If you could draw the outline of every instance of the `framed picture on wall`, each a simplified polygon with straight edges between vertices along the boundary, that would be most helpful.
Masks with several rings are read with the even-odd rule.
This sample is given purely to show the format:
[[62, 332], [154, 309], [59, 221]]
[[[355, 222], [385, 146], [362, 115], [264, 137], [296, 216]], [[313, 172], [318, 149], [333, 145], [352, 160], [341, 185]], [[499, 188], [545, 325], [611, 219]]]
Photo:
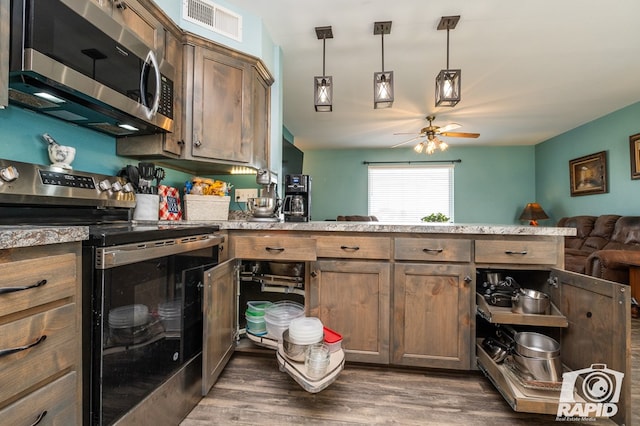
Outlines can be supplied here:
[[630, 151], [631, 173], [631, 179], [640, 179], [640, 133], [638, 133], [629, 137], [630, 143]]
[[600, 152], [574, 159], [569, 161], [570, 177], [570, 187], [571, 196], [578, 196], [603, 193], [608, 192], [607, 181], [607, 164], [606, 151]]

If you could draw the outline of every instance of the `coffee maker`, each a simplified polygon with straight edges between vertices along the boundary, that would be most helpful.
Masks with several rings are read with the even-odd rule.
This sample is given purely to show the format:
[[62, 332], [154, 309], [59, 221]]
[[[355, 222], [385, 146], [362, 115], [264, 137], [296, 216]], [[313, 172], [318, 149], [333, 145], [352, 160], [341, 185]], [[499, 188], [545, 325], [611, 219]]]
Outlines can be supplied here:
[[309, 222], [311, 219], [311, 177], [307, 175], [297, 174], [285, 175], [285, 195], [282, 210], [285, 222]]

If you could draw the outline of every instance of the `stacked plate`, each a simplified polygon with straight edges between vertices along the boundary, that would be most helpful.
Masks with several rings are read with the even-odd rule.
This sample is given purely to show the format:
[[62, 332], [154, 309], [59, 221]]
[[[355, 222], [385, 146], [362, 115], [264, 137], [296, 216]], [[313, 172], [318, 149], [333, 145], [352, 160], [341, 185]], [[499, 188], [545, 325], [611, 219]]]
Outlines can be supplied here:
[[149, 320], [149, 310], [147, 306], [142, 304], [135, 304], [133, 305], [128, 305], [115, 308], [109, 311], [108, 321], [110, 327], [115, 329], [137, 327], [147, 324]]

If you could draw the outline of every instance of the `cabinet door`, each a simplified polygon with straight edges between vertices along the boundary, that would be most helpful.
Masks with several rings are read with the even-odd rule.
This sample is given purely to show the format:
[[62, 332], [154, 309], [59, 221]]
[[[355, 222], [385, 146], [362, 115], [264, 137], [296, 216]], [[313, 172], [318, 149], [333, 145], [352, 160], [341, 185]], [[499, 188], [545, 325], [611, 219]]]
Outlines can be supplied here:
[[320, 318], [324, 325], [343, 335], [342, 346], [345, 350], [347, 360], [359, 362], [389, 363], [390, 263], [355, 261], [334, 261], [324, 260], [313, 263], [310, 282], [309, 305], [310, 315]]
[[252, 121], [253, 155], [252, 165], [257, 168], [269, 168], [269, 163], [270, 129], [269, 125], [270, 119], [269, 115], [270, 107], [270, 87], [257, 71], [254, 68], [253, 75], [253, 95], [251, 100], [253, 104], [252, 113], [253, 117]]
[[441, 368], [470, 369], [472, 348], [471, 332], [474, 319], [472, 314], [473, 296], [472, 267], [465, 265], [435, 264], [396, 264], [394, 283], [393, 356], [393, 363], [404, 365]]
[[245, 98], [250, 95], [244, 88], [246, 76], [246, 64], [231, 57], [197, 46], [195, 50], [193, 96], [193, 127], [191, 151], [191, 156], [248, 163], [251, 159], [251, 143], [249, 135], [243, 136], [247, 123], [250, 119], [249, 114], [244, 114], [245, 107], [248, 103]]
[[221, 264], [205, 272], [204, 276], [203, 309], [204, 320], [203, 327], [203, 363], [202, 394], [206, 395], [214, 384], [233, 352], [235, 339], [235, 316], [236, 308], [234, 267], [235, 261], [231, 260]]

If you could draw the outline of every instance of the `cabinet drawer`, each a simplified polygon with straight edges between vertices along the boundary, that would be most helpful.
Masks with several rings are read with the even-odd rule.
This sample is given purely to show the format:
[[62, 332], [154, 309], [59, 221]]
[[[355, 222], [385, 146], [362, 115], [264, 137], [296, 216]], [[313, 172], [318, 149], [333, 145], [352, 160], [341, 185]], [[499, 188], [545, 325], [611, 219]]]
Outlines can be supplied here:
[[475, 262], [480, 263], [522, 264], [529, 264], [533, 265], [544, 264], [554, 265], [557, 261], [557, 246], [554, 242], [521, 240], [505, 241], [493, 241], [477, 240], [475, 244]]
[[24, 290], [0, 294], [0, 317], [9, 314], [75, 295], [76, 289], [76, 272], [77, 259], [74, 253], [65, 254], [35, 259], [23, 260], [0, 264], [0, 289], [5, 289], [13, 287], [29, 287], [44, 281], [46, 282], [42, 285]]
[[8, 349], [18, 348], [35, 343], [45, 335], [45, 339], [27, 349], [0, 356], [0, 403], [32, 386], [65, 369], [76, 365], [78, 348], [77, 342], [79, 331], [76, 327], [76, 304], [68, 304], [22, 319], [0, 326], [0, 351]]
[[18, 426], [28, 426], [36, 424], [37, 420], [41, 417], [41, 425], [77, 425], [81, 423], [77, 417], [77, 372], [72, 372], [31, 393], [0, 411], [0, 418], [4, 424]]
[[342, 258], [371, 259], [389, 259], [391, 255], [391, 243], [390, 238], [382, 237], [335, 236], [319, 236], [317, 239], [317, 257]]
[[471, 240], [461, 239], [445, 239], [423, 238], [395, 238], [395, 259], [400, 260], [423, 261], [439, 261], [462, 262], [471, 262]]
[[234, 257], [244, 259], [287, 261], [307, 261], [316, 260], [316, 240], [311, 238], [301, 237], [291, 237], [269, 236], [260, 237], [246, 236], [238, 236], [233, 238], [234, 252]]

